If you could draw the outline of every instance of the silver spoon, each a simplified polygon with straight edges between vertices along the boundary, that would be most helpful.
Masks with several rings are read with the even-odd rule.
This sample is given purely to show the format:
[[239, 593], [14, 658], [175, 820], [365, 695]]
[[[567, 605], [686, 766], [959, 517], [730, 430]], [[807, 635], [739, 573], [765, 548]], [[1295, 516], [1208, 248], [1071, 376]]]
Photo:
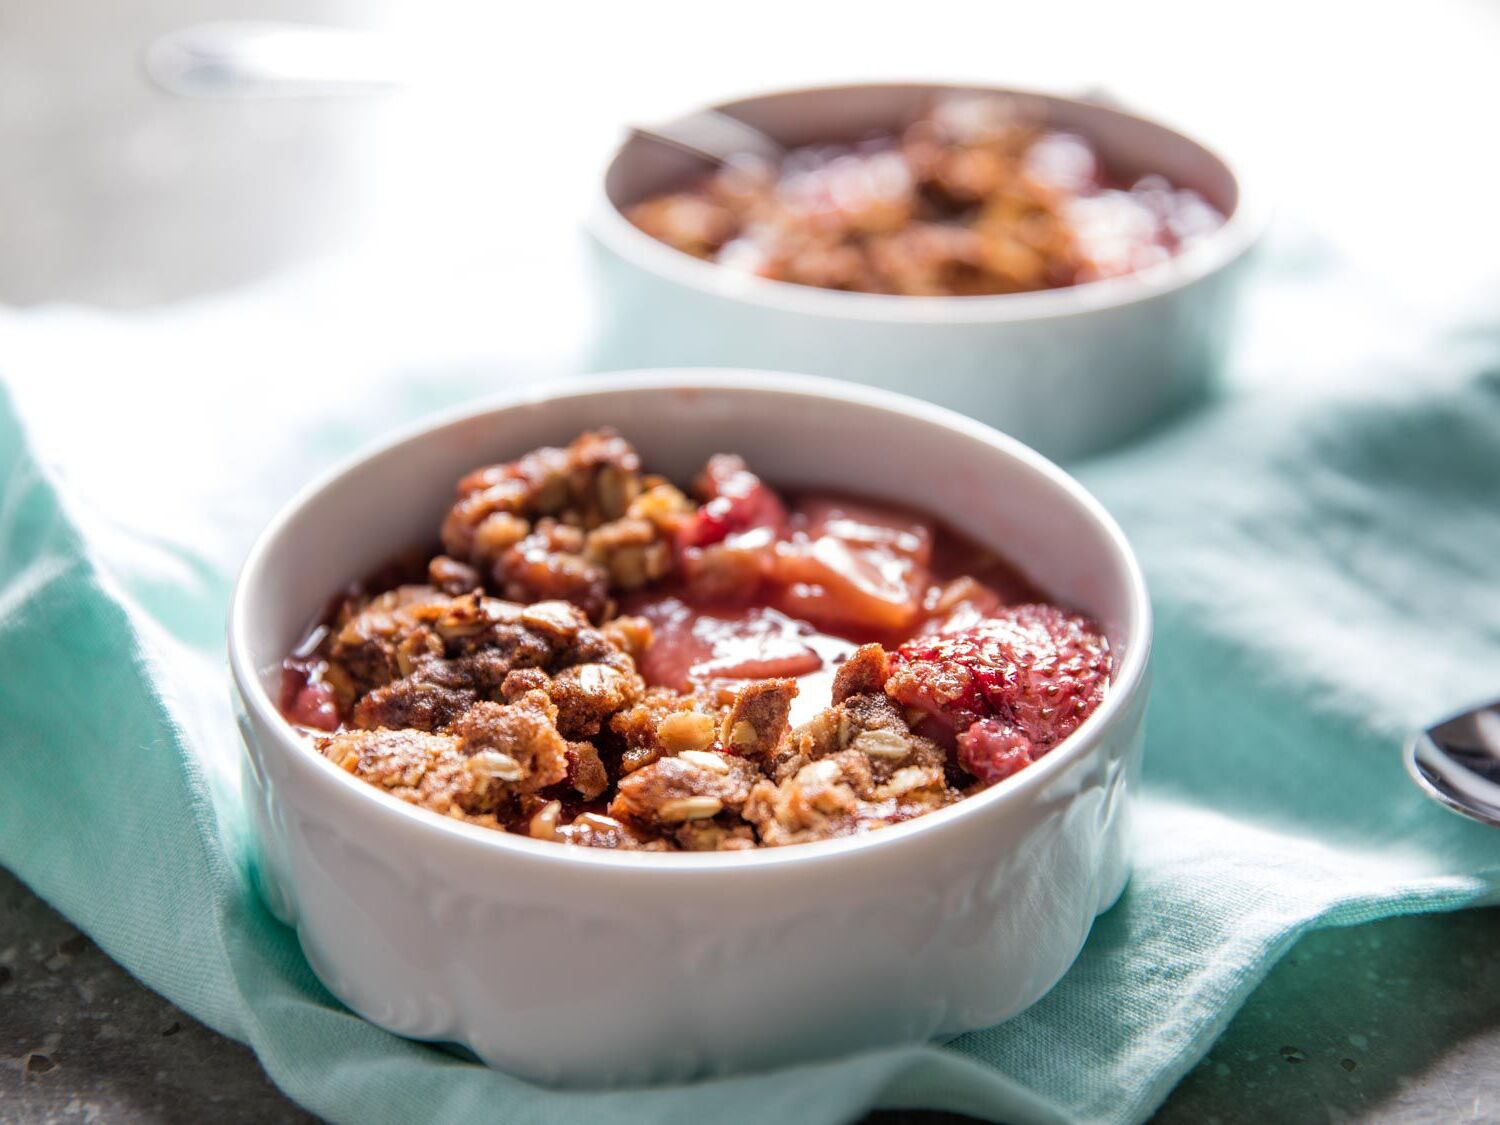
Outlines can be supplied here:
[[[277, 21], [215, 21], [188, 26], [162, 35], [146, 48], [143, 58], [144, 70], [157, 85], [175, 95], [192, 98], [273, 97], [356, 94], [405, 85], [417, 77], [414, 68], [390, 38], [379, 33]], [[753, 126], [716, 110], [702, 110], [659, 127], [631, 126], [630, 133], [720, 165], [748, 157], [776, 165], [785, 154], [780, 144]]]
[[629, 131], [632, 135], [671, 147], [717, 165], [723, 165], [747, 159], [765, 163], [773, 167], [779, 165], [786, 152], [785, 148], [771, 137], [743, 121], [713, 109], [705, 109], [656, 127], [630, 126]]
[[1429, 796], [1454, 811], [1492, 826], [1500, 827], [1500, 699], [1489, 704], [1452, 717], [1412, 737], [1406, 745], [1406, 766], [1413, 779]]

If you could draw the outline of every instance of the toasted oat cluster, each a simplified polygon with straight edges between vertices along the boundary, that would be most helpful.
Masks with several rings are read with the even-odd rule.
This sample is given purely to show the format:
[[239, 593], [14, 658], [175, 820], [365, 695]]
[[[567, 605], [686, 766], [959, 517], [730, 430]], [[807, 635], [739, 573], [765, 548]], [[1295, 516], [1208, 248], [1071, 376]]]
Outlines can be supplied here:
[[918, 513], [834, 496], [780, 496], [735, 456], [712, 457], [689, 493], [643, 471], [636, 452], [617, 434], [604, 430], [466, 475], [440, 528], [442, 550], [404, 573], [373, 580], [345, 595], [284, 665], [281, 708], [332, 762], [393, 796], [450, 817], [570, 845], [635, 850], [730, 850], [799, 843], [862, 833], [943, 807], [1028, 765], [1076, 729], [1105, 693], [1112, 661], [1106, 640], [1090, 620], [1046, 602], [1006, 563]]
[[998, 295], [1055, 288], [1129, 274], [1169, 258], [1224, 223], [1223, 217], [1197, 193], [1175, 187], [1158, 174], [1126, 184], [1112, 179], [1089, 142], [1076, 135], [1047, 129], [1019, 102], [991, 96], [947, 99], [901, 133], [875, 136], [853, 145], [819, 145], [790, 151], [779, 168], [751, 161], [736, 162], [681, 191], [646, 199], [629, 210], [628, 217], [640, 230], [688, 254], [765, 278], [830, 289], [914, 296]]

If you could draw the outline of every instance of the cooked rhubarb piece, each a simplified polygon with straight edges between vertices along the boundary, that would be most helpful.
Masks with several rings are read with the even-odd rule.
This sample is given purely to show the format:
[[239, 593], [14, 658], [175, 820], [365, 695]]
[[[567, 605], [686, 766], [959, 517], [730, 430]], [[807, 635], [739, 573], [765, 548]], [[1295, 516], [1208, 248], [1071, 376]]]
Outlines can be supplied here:
[[696, 608], [679, 598], [670, 596], [639, 605], [639, 614], [651, 622], [654, 639], [639, 661], [640, 670], [650, 683], [686, 690], [691, 683], [717, 679], [756, 679], [803, 676], [821, 669], [825, 660], [816, 648], [813, 627], [767, 606]]
[[897, 508], [845, 501], [809, 501], [797, 511], [791, 535], [777, 547], [773, 576], [781, 588], [776, 603], [792, 616], [881, 634], [909, 630], [922, 616], [932, 550], [931, 524]]

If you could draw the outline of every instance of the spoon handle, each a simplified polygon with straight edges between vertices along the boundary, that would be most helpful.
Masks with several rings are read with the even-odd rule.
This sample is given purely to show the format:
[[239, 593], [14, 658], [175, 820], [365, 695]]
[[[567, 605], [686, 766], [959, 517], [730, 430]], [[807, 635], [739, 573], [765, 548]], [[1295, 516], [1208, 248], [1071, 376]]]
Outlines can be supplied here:
[[192, 25], [160, 36], [147, 47], [142, 60], [147, 73], [164, 91], [191, 98], [264, 97], [365, 93], [404, 84], [412, 77], [389, 38], [378, 33], [284, 22], [224, 21]]

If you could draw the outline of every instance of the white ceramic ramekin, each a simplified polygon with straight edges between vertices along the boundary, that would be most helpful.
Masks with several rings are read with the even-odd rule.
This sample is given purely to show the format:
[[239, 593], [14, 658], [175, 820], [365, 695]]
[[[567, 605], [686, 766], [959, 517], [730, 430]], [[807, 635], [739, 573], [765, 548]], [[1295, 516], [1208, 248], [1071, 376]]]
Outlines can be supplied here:
[[[1204, 396], [1223, 363], [1241, 281], [1243, 258], [1264, 227], [1264, 213], [1236, 170], [1207, 147], [1155, 122], [1091, 101], [992, 89], [1037, 105], [1052, 126], [1085, 135], [1117, 174], [1131, 178], [1153, 172], [1198, 191], [1228, 216], [1226, 225], [1183, 255], [1132, 276], [1053, 291], [989, 297], [909, 297], [837, 292], [757, 278], [701, 261], [658, 242], [628, 223], [621, 209], [705, 171], [701, 161], [640, 137], [626, 141], [608, 165], [588, 225], [603, 313], [592, 359], [597, 369], [672, 366], [763, 367], [839, 377], [920, 396], [987, 422], [1058, 458], [1080, 457], [1124, 440]], [[788, 145], [855, 138], [908, 121], [942, 94], [976, 89], [927, 84], [846, 86], [775, 93], [717, 106]]]
[[[1071, 477], [1011, 438], [937, 407], [843, 383], [755, 372], [620, 375], [520, 393], [413, 430], [340, 467], [295, 498], [254, 545], [232, 600], [229, 647], [263, 892], [276, 915], [294, 926], [313, 969], [335, 995], [366, 1018], [407, 1037], [463, 1043], [488, 1063], [540, 1080], [603, 1084], [676, 1078], [820, 1057], [869, 1045], [914, 1041], [994, 1024], [1038, 1000], [1074, 961], [1095, 916], [1115, 900], [1127, 879], [1126, 816], [1140, 754], [1150, 635], [1149, 603], [1135, 559], [1116, 524]], [[1100, 709], [1063, 745], [1021, 773], [952, 807], [861, 837], [744, 854], [626, 854], [563, 846], [462, 824], [399, 802], [326, 762], [277, 713], [278, 665], [335, 591], [403, 549], [430, 541], [462, 472], [607, 423], [620, 429], [652, 468], [685, 479], [711, 452], [737, 451], [772, 481], [852, 490], [913, 505], [942, 516], [1010, 556], [1056, 597], [1100, 619], [1118, 655], [1115, 679]]]

